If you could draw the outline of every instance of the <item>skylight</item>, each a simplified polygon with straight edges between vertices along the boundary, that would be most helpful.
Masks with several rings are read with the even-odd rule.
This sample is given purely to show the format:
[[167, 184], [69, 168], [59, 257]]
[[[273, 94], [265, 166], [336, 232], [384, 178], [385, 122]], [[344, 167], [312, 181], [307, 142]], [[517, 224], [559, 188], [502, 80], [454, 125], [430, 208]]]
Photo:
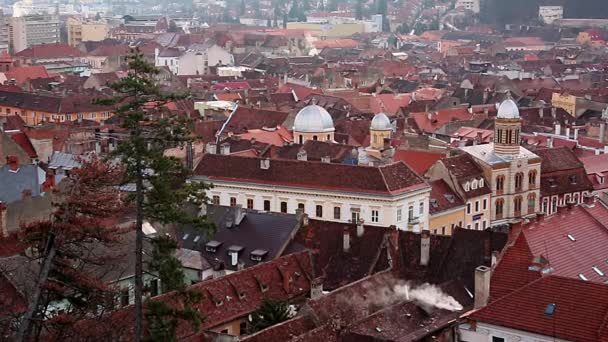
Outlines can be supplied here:
[[593, 266], [592, 268], [599, 276], [603, 276], [606, 274], [598, 268], [599, 267]]
[[567, 234], [567, 236], [570, 240], [574, 242], [575, 241], [576, 241], [575, 237], [573, 235], [569, 234]]
[[579, 278], [585, 281], [588, 281], [588, 278], [583, 274], [579, 274]]
[[200, 240], [200, 236], [198, 235], [194, 238], [193, 242], [195, 242], [195, 243], [199, 241]]
[[182, 239], [185, 240], [187, 240], [189, 238], [189, 234], [188, 233], [184, 235]]
[[553, 316], [554, 313], [556, 308], [556, 304], [554, 303], [552, 303], [547, 305], [545, 310], [544, 313], [545, 315], [549, 316]]

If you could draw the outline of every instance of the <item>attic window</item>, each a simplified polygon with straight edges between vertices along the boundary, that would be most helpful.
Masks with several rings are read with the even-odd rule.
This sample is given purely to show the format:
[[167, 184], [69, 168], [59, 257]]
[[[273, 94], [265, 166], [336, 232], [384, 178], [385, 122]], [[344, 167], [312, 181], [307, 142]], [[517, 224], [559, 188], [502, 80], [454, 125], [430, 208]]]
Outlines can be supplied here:
[[470, 189], [470, 182], [466, 182], [464, 185], [464, 189], [465, 191], [469, 191]]
[[455, 196], [453, 194], [447, 193], [448, 194], [444, 194], [444, 196], [448, 201], [450, 203], [454, 203], [455, 201]]
[[258, 262], [262, 261], [265, 256], [266, 256], [268, 252], [266, 250], [260, 249], [256, 249], [250, 253], [250, 258], [252, 261], [256, 261]]
[[200, 240], [200, 236], [198, 235], [194, 238], [193, 242], [195, 242], [195, 243], [199, 241]]
[[588, 279], [585, 275], [581, 273], [581, 274], [578, 275], [580, 279], [585, 280], [583, 281], [588, 281]]
[[548, 316], [553, 316], [554, 313], [556, 308], [556, 304], [552, 303], [550, 304], [548, 304], [544, 312], [545, 315]]
[[215, 253], [217, 250], [222, 244], [223, 243], [215, 240], [210, 240], [212, 241], [207, 242], [205, 246], [205, 250], [208, 252]]
[[573, 175], [569, 176], [570, 185], [571, 184], [575, 184], [577, 183], [577, 179], [576, 175]]
[[479, 186], [480, 188], [484, 187], [484, 179], [482, 178], [480, 179], [479, 180]]
[[183, 237], [182, 239], [185, 241], [186, 240], [189, 238], [189, 234], [187, 232]]
[[473, 180], [471, 184], [471, 188], [472, 190], [476, 190], [478, 187], [478, 182], [477, 180]]
[[599, 267], [593, 266], [592, 269], [600, 276], [605, 276], [605, 273], [598, 268]]
[[570, 234], [567, 234], [567, 236], [571, 241], [575, 242], [576, 240], [574, 236]]
[[438, 206], [438, 201], [435, 199], [431, 199], [430, 202], [431, 202], [431, 206], [434, 208], [437, 208]]

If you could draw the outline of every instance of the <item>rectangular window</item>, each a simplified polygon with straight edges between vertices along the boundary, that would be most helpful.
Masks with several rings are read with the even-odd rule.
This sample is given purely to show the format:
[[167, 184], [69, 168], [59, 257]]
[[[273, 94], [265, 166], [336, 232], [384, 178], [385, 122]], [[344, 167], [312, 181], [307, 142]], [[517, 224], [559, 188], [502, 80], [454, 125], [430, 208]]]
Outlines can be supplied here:
[[249, 209], [253, 209], [254, 205], [254, 200], [252, 199], [247, 199], [247, 208]]
[[239, 324], [240, 335], [245, 335], [247, 332], [247, 321], [244, 321]]
[[150, 293], [152, 297], [157, 296], [159, 293], [158, 279], [153, 279], [150, 283]]
[[303, 203], [298, 203], [298, 209], [299, 209], [303, 212], [301, 213], [305, 213], [305, 204]]
[[236, 205], [236, 201], [237, 201], [236, 197], [230, 197], [230, 205], [231, 207], [235, 207]]
[[352, 223], [356, 223], [358, 222], [360, 217], [360, 213], [355, 211], [352, 211], [351, 213], [351, 217]]
[[323, 209], [322, 205], [316, 205], [316, 217], [322, 218], [323, 216]]
[[212, 198], [212, 203], [215, 205], [220, 205], [220, 196], [216, 195], [215, 194]]
[[284, 202], [284, 201], [280, 203], [280, 211], [283, 213], [287, 213], [287, 202]]
[[444, 226], [442, 226], [441, 231], [442, 229], [442, 233], [440, 234], [445, 235], [446, 235], [446, 227]]
[[486, 223], [485, 219], [482, 223], [482, 229], [485, 230], [486, 228]]
[[467, 225], [467, 229], [471, 229], [471, 225], [469, 225], [471, 224]]
[[475, 212], [479, 212], [479, 201], [476, 201], [475, 204]]
[[475, 222], [475, 230], [479, 230], [479, 222]]
[[467, 210], [466, 208], [467, 214], [471, 214], [471, 204], [469, 203], [467, 203]]
[[492, 342], [505, 342], [505, 339], [500, 337], [492, 336]]
[[419, 215], [423, 215], [424, 213], [424, 202], [420, 202], [419, 205]]
[[397, 209], [397, 222], [401, 222], [402, 218], [402, 209]]
[[122, 307], [130, 305], [129, 304], [130, 298], [129, 293], [129, 289], [127, 288], [121, 290], [121, 305]]
[[334, 214], [333, 212], [334, 219], [339, 220], [341, 219], [341, 208], [339, 206], [335, 206], [334, 209]]
[[379, 220], [379, 214], [378, 210], [372, 210], [371, 213], [371, 221], [374, 222], [378, 222]]
[[413, 220], [414, 218], [414, 210], [413, 206], [409, 206], [408, 209], [408, 220]]
[[483, 202], [483, 210], [486, 210], [487, 208], [487, 199], [484, 199]]
[[265, 211], [269, 211], [271, 210], [270, 207], [270, 200], [264, 200], [264, 209]]

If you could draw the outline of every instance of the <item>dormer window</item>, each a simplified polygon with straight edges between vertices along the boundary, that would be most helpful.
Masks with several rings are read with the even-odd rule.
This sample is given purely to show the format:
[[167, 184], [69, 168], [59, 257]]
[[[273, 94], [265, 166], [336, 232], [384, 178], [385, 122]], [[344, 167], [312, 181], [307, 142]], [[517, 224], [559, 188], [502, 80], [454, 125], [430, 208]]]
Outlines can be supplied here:
[[205, 244], [205, 249], [207, 252], [214, 253], [219, 249], [222, 244], [223, 243], [215, 240], [211, 240]]
[[570, 184], [575, 184], [577, 183], [577, 179], [576, 175], [570, 175], [569, 178]]
[[471, 183], [471, 188], [472, 190], [476, 190], [478, 187], [478, 182], [477, 180], [473, 180]]
[[465, 191], [469, 191], [470, 189], [470, 182], [467, 181], [464, 185], [464, 189]]
[[479, 180], [479, 186], [480, 188], [484, 187], [484, 180], [485, 179], [481, 178]]
[[267, 254], [268, 253], [266, 250], [260, 249], [256, 249], [250, 253], [250, 258], [252, 261], [261, 262]]
[[604, 184], [604, 176], [602, 175], [596, 175], [596, 180], [598, 184]]

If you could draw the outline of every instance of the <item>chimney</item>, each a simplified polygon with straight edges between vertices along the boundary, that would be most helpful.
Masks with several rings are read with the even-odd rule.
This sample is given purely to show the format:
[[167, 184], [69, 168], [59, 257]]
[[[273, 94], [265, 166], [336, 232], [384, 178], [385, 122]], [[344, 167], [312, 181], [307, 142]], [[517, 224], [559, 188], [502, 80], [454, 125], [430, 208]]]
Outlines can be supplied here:
[[483, 104], [486, 104], [488, 100], [489, 96], [489, 91], [486, 87], [486, 89], [484, 89], [483, 96]]
[[7, 207], [4, 203], [0, 201], [0, 237], [6, 237], [10, 234], [8, 234], [7, 221]]
[[220, 145], [220, 154], [223, 155], [229, 155], [230, 153], [230, 144], [226, 142]]
[[210, 154], [216, 154], [217, 152], [217, 144], [212, 142], [211, 142], [207, 144], [206, 148], [206, 152]]
[[323, 283], [321, 279], [313, 279], [312, 281], [311, 279], [310, 295], [310, 299], [314, 300], [322, 296], [323, 294]]
[[331, 160], [330, 156], [324, 156], [326, 157], [322, 157], [321, 160], [322, 163], [330, 163], [331, 161]]
[[302, 150], [297, 153], [297, 160], [303, 161], [307, 161], [307, 152], [304, 150]]
[[539, 117], [542, 119], [544, 116], [544, 107], [540, 107], [539, 110]]
[[491, 268], [486, 266], [478, 266], [475, 270], [475, 283], [474, 308], [477, 309], [486, 306], [489, 298], [490, 284]]
[[555, 123], [555, 125], [554, 134], [559, 135], [561, 135], [561, 124], [559, 123]]
[[192, 170], [194, 169], [193, 160], [194, 158], [193, 145], [191, 141], [188, 141], [187, 145], [186, 146], [186, 163], [188, 170]]
[[595, 197], [594, 195], [586, 194], [584, 195], [583, 196], [583, 202], [586, 207], [593, 207], [595, 204]]
[[345, 227], [343, 233], [343, 251], [345, 252], [349, 252], [350, 248], [350, 235], [349, 228], [347, 227]]
[[430, 256], [430, 231], [424, 229], [421, 233], [421, 240], [420, 261], [420, 265], [423, 266], [427, 266], [429, 262]]
[[548, 136], [547, 143], [547, 147], [552, 148], [553, 148], [553, 141], [554, 139], [551, 135], [549, 138]]
[[569, 140], [571, 131], [570, 127], [566, 127], [565, 131], [565, 135]]
[[264, 170], [268, 170], [270, 167], [270, 159], [268, 158], [264, 158], [266, 159], [260, 159], [260, 168]]
[[600, 143], [604, 143], [605, 138], [605, 134], [606, 126], [605, 122], [601, 122], [600, 124], [599, 137], [599, 141]]
[[235, 226], [238, 226], [242, 221], [246, 215], [246, 212], [243, 210], [242, 205], [236, 205], [234, 208], [234, 219], [233, 221]]
[[365, 229], [364, 228], [364, 220], [360, 219], [359, 219], [357, 223], [357, 237], [362, 237], [364, 233]]
[[9, 171], [14, 172], [16, 172], [15, 173], [19, 171], [19, 161], [18, 157], [13, 155], [10, 155], [6, 157], [6, 163], [9, 167]]
[[557, 109], [556, 107], [552, 107], [551, 110], [551, 114], [554, 119], [556, 118], [556, 113]]
[[578, 136], [579, 128], [574, 128], [574, 140], [578, 140]]

